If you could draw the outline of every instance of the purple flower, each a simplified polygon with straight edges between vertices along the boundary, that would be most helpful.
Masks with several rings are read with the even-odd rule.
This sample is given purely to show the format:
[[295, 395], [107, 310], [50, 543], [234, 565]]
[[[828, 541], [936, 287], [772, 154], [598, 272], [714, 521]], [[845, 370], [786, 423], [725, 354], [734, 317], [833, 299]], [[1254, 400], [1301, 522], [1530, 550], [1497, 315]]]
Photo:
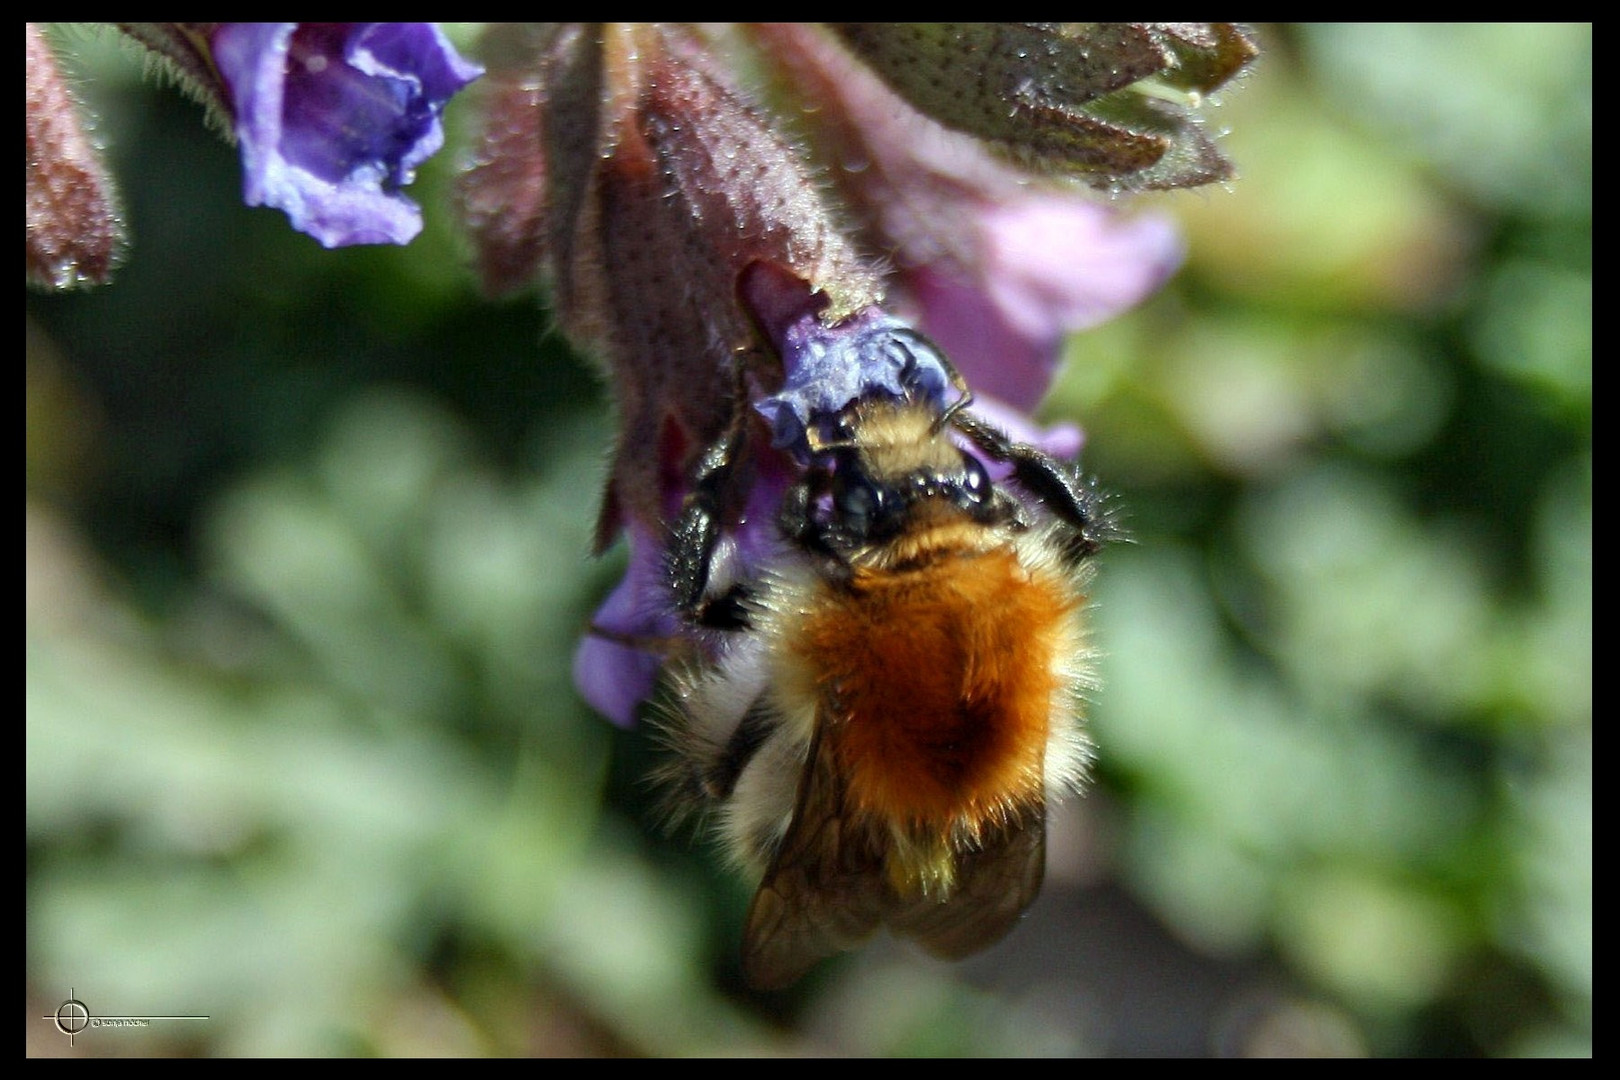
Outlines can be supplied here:
[[841, 411], [852, 402], [875, 393], [895, 398], [908, 397], [944, 409], [957, 394], [950, 383], [950, 368], [934, 346], [903, 321], [871, 307], [834, 326], [826, 327], [812, 310], [784, 328], [766, 327], [783, 362], [784, 388], [760, 401], [754, 408], [771, 424], [773, 447], [788, 451], [801, 466], [809, 463], [811, 436], [823, 442], [836, 438], [835, 424]]
[[1169, 219], [1154, 215], [1126, 216], [1084, 198], [1034, 191], [1006, 202], [969, 209], [960, 219], [976, 241], [976, 259], [966, 267], [943, 261], [913, 267], [901, 274], [921, 328], [944, 347], [978, 393], [1028, 412], [1042, 400], [1055, 374], [1065, 337], [1110, 319], [1154, 293], [1180, 265], [1184, 248], [1179, 232]]
[[483, 69], [460, 58], [436, 25], [424, 23], [220, 23], [212, 37], [213, 58], [231, 93], [245, 176], [245, 201], [250, 205], [271, 205], [286, 211], [294, 226], [329, 247], [368, 243], [407, 243], [421, 230], [421, 209], [399, 191], [413, 179], [415, 169], [442, 146], [441, 112], [449, 98], [480, 75]]
[[981, 398], [993, 398], [1028, 413], [1050, 389], [1066, 334], [1092, 327], [1132, 307], [1158, 289], [1179, 266], [1184, 252], [1179, 234], [1169, 218], [1148, 214], [1128, 216], [1091, 193], [1060, 185], [1036, 183], [980, 141], [920, 113], [824, 30], [796, 23], [757, 27], [755, 35], [805, 100], [810, 123], [836, 163], [835, 178], [895, 263], [897, 291], [892, 303], [938, 343]]
[[664, 658], [633, 639], [652, 640], [671, 639], [678, 628], [667, 604], [659, 605], [655, 602], [663, 596], [664, 547], [660, 539], [634, 522], [628, 529], [630, 561], [624, 577], [596, 613], [591, 632], [582, 639], [574, 659], [572, 677], [589, 706], [620, 725], [628, 726], [634, 721], [636, 706], [650, 694]]
[[[674, 522], [719, 439], [746, 449], [726, 478], [709, 581], [750, 581], [782, 551], [781, 502], [835, 434], [842, 408], [869, 395], [912, 398], [944, 411], [967, 385], [975, 413], [1015, 438], [1067, 459], [1082, 441], [1073, 424], [1042, 431], [1028, 417], [1050, 387], [1067, 334], [1099, 323], [1149, 296], [1180, 264], [1182, 243], [1166, 218], [1127, 215], [1078, 183], [1123, 189], [1187, 186], [1226, 175], [1228, 168], [1191, 115], [1165, 103], [1166, 87], [1210, 92], [1247, 62], [1253, 46], [1240, 30], [1200, 25], [910, 29], [887, 24], [822, 28], [801, 24], [753, 24], [736, 33], [660, 23], [553, 26], [502, 46], [520, 57], [497, 73], [476, 164], [462, 180], [462, 200], [487, 284], [498, 291], [544, 279], [562, 329], [602, 359], [620, 420], [596, 536], [599, 550], [628, 533], [631, 565], [575, 657], [575, 679], [588, 702], [625, 724], [668, 660], [735, 647], [678, 618], [665, 567]], [[774, 75], [806, 141], [789, 141], [735, 79], [737, 50], [753, 48], [742, 67]], [[1163, 84], [1140, 96], [1132, 87], [1150, 77]]]

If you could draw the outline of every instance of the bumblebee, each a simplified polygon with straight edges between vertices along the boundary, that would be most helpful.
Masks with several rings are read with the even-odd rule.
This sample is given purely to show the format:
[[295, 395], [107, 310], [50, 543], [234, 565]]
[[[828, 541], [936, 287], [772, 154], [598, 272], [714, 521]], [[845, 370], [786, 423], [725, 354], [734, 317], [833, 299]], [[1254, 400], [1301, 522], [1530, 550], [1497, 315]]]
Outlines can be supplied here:
[[[1066, 464], [1009, 437], [971, 412], [972, 395], [953, 367], [919, 333], [888, 329], [884, 340], [913, 374], [898, 383], [867, 387], [836, 408], [812, 407], [797, 430], [802, 466], [783, 495], [771, 552], [745, 568], [724, 536], [742, 486], [750, 425], [741, 416], [703, 458], [670, 540], [668, 575], [678, 608], [713, 647], [673, 668], [664, 729], [674, 754], [662, 778], [683, 807], [712, 810], [730, 857], [760, 877], [742, 937], [742, 974], [755, 989], [786, 987], [824, 957], [862, 944], [882, 925], [942, 958], [960, 959], [1004, 937], [1035, 897], [1044, 878], [1046, 806], [1079, 790], [1092, 754], [1081, 720], [1082, 697], [1094, 686], [1085, 612], [1093, 555], [1115, 532], [1096, 489]], [[1001, 463], [1008, 476], [995, 482], [984, 462]]]

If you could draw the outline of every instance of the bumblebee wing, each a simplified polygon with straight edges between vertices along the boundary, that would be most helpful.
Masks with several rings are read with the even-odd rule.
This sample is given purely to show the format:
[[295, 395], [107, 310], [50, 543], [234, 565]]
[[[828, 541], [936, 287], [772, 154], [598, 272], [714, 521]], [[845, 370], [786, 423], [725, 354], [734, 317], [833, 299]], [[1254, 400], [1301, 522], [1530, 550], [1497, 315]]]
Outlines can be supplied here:
[[882, 920], [886, 905], [883, 840], [847, 812], [845, 784], [818, 727], [811, 744], [791, 823], [750, 907], [743, 937], [743, 974], [750, 987], [775, 990], [793, 983], [822, 958], [857, 946], [869, 938]]
[[1026, 816], [986, 836], [982, 845], [958, 854], [956, 887], [945, 901], [929, 896], [905, 899], [887, 910], [885, 920], [896, 934], [912, 938], [941, 959], [959, 960], [999, 940], [1010, 931], [1041, 889], [1045, 864], [1044, 807], [1026, 810]]

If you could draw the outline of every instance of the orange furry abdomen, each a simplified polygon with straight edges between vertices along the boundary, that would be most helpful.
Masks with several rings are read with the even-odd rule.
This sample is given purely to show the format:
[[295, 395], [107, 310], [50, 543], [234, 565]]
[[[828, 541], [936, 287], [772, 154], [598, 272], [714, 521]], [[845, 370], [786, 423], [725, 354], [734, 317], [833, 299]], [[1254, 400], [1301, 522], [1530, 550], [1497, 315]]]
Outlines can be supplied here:
[[900, 824], [966, 829], [971, 835], [1028, 807], [1042, 805], [1047, 738], [1065, 667], [1060, 651], [1072, 647], [1071, 616], [1080, 599], [1049, 577], [1029, 573], [1010, 548], [944, 558], [904, 571], [856, 572], [850, 584], [833, 586], [810, 609], [795, 648], [820, 694], [824, 729], [845, 778], [851, 807]]

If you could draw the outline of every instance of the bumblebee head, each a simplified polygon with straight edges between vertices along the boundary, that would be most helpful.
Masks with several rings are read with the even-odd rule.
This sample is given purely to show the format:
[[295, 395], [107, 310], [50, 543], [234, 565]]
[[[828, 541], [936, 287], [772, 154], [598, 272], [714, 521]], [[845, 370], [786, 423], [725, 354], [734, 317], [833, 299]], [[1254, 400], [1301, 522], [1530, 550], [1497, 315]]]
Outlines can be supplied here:
[[991, 508], [994, 488], [985, 468], [972, 454], [958, 450], [952, 468], [932, 466], [896, 475], [875, 470], [870, 459], [858, 450], [841, 454], [829, 478], [829, 519], [851, 543], [862, 545], [882, 543], [924, 523], [944, 517], [964, 517], [974, 521], [984, 519]]
[[840, 419], [835, 437], [818, 441], [797, 498], [789, 498], [783, 517], [788, 532], [810, 548], [847, 559], [851, 554], [948, 523], [987, 524], [1006, 518], [1007, 508], [980, 459], [952, 442], [936, 410], [909, 401], [866, 401], [854, 405]]

